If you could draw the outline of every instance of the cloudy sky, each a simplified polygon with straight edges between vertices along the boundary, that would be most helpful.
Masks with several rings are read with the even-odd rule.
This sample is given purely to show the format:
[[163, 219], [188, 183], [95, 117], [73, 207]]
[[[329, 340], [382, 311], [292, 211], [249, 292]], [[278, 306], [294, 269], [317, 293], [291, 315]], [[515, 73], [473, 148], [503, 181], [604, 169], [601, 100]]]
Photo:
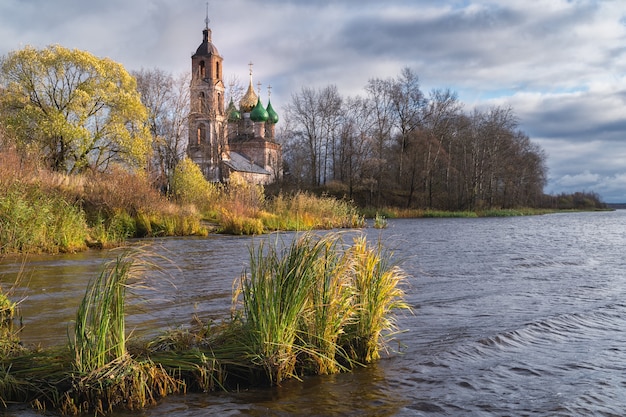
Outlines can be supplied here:
[[[249, 61], [254, 62], [254, 80], [263, 83], [262, 91], [271, 83], [273, 106], [278, 110], [303, 87], [323, 87], [334, 83], [343, 96], [363, 95], [368, 79], [397, 77], [403, 67], [410, 67], [419, 77], [423, 92], [445, 87], [456, 91], [468, 111], [477, 106], [512, 106], [522, 129], [547, 152], [549, 173], [548, 193], [583, 191], [596, 192], [607, 202], [626, 202], [626, 0], [210, 0], [209, 13], [213, 42], [223, 57], [225, 78], [233, 76], [247, 83]], [[29, 44], [40, 48], [52, 44], [81, 49], [119, 61], [128, 69], [159, 68], [175, 74], [190, 70], [190, 57], [201, 42], [206, 14], [206, 0], [0, 0], [0, 56]]]

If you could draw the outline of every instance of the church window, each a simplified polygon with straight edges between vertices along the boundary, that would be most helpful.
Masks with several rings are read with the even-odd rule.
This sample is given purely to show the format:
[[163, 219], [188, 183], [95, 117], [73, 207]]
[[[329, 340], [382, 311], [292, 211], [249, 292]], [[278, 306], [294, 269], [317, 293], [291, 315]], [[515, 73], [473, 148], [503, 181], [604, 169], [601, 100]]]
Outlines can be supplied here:
[[199, 75], [202, 79], [206, 78], [206, 72], [205, 63], [204, 61], [200, 61], [199, 68]]
[[220, 67], [220, 63], [218, 62], [216, 62], [216, 78], [221, 78]]
[[202, 113], [206, 112], [207, 108], [206, 103], [206, 97], [204, 92], [200, 92], [199, 95], [199, 107], [198, 111]]
[[204, 141], [206, 134], [206, 127], [202, 124], [198, 126], [197, 131], [197, 145], [201, 145]]

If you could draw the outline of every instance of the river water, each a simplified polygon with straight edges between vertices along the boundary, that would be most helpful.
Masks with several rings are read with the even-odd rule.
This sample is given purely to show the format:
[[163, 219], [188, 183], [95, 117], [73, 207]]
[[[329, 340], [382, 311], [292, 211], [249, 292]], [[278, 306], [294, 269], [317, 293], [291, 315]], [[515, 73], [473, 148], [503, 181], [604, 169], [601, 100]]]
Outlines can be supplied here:
[[[404, 331], [390, 345], [394, 352], [370, 367], [345, 374], [288, 381], [280, 387], [225, 393], [195, 394], [169, 397], [153, 408], [134, 414], [119, 413], [115, 416], [166, 416], [181, 417], [204, 415], [243, 416], [626, 416], [626, 210], [611, 212], [554, 214], [541, 216], [502, 218], [390, 220], [387, 230], [364, 229], [371, 243], [381, 239], [410, 277], [406, 290], [414, 314], [400, 314], [398, 324]], [[187, 324], [194, 314], [206, 319], [228, 316], [233, 282], [247, 264], [249, 244], [260, 239], [292, 239], [293, 233], [268, 237], [242, 237], [212, 236], [200, 239], [169, 239], [141, 242], [170, 260], [160, 262], [164, 270], [149, 279], [152, 290], [141, 290], [131, 301], [128, 325], [137, 337], [148, 337], [161, 330]], [[67, 342], [67, 329], [88, 281], [95, 275], [109, 252], [90, 252], [73, 255], [32, 257], [23, 267], [13, 258], [0, 262], [0, 279], [4, 288], [22, 268], [22, 284], [16, 289], [15, 296], [25, 298], [21, 305], [23, 342], [47, 345]], [[9, 410], [7, 416], [34, 416], [39, 414], [22, 408]]]

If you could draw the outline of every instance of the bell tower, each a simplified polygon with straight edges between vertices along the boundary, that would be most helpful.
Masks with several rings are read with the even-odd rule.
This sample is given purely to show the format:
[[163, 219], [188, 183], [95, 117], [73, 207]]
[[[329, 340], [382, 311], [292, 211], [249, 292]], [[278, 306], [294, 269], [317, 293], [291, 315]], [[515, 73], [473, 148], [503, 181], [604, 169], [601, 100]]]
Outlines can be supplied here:
[[208, 9], [207, 5], [207, 15], [203, 32], [203, 40], [192, 57], [192, 76], [190, 86], [190, 105], [188, 155], [201, 169], [206, 179], [214, 182], [222, 180], [221, 165], [222, 160], [228, 158], [227, 139], [227, 122], [224, 109], [224, 99], [225, 87], [223, 82], [222, 67], [223, 59], [211, 40], [211, 30], [209, 26]]

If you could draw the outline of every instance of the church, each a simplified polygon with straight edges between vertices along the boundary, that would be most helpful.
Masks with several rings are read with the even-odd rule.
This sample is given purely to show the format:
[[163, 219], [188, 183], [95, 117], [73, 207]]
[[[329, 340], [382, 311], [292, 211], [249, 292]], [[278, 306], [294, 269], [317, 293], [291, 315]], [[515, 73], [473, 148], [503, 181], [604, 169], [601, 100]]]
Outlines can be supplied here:
[[190, 87], [190, 101], [188, 155], [199, 167], [207, 180], [215, 182], [228, 182], [229, 176], [236, 172], [251, 183], [268, 184], [275, 182], [282, 177], [282, 149], [275, 137], [275, 127], [279, 118], [272, 106], [268, 95], [267, 107], [263, 106], [260, 96], [254, 91], [251, 68], [249, 85], [237, 108], [232, 99], [225, 108], [225, 86], [223, 80], [223, 60], [211, 39], [208, 16], [202, 42], [191, 58], [192, 72]]

